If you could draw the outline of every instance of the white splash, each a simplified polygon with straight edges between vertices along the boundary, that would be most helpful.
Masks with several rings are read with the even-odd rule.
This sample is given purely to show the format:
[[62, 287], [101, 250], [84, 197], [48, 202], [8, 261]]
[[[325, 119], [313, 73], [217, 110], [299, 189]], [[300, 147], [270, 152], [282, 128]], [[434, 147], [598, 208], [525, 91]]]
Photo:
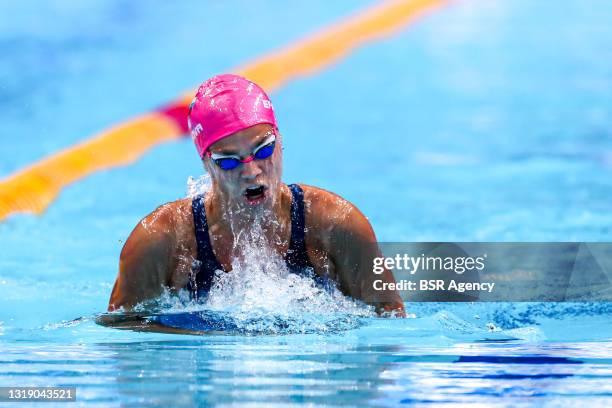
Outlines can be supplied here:
[[285, 262], [271, 247], [265, 240], [260, 224], [256, 222], [248, 232], [240, 236], [240, 241], [236, 243], [237, 254], [232, 263], [232, 271], [228, 273], [218, 271], [205, 304], [209, 310], [230, 312], [237, 317], [247, 317], [253, 314], [293, 317], [297, 315], [309, 314], [326, 315], [340, 313], [363, 316], [372, 314], [370, 308], [344, 296], [333, 283], [323, 287], [315, 283], [311, 274], [300, 275], [289, 271]]
[[267, 241], [260, 223], [256, 222], [246, 231], [235, 233], [234, 255], [231, 272], [218, 271], [207, 297], [197, 302], [190, 299], [187, 291], [181, 291], [177, 297], [166, 291], [157, 301], [162, 313], [202, 312], [218, 314], [219, 318], [231, 322], [232, 326], [244, 333], [327, 333], [351, 329], [359, 326], [362, 317], [376, 316], [373, 307], [345, 296], [331, 281], [323, 286], [315, 281], [310, 273], [298, 274], [289, 271], [284, 260]]
[[198, 177], [189, 176], [187, 180], [187, 196], [191, 198], [204, 193], [210, 191], [212, 184], [211, 179], [209, 174], [206, 173]]

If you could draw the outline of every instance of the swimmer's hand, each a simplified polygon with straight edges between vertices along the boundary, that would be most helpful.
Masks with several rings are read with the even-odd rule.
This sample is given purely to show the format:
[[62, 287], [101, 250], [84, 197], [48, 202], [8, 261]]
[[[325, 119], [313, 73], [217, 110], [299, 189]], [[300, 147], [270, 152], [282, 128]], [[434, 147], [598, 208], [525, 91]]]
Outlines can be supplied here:
[[406, 318], [407, 316], [403, 304], [386, 304], [376, 308], [376, 311], [379, 317], [390, 318]]

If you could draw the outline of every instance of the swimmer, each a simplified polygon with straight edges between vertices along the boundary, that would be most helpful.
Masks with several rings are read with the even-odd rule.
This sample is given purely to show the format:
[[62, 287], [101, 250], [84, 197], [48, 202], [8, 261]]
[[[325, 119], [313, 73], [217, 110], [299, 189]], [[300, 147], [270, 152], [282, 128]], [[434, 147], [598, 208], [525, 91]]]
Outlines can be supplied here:
[[[121, 308], [131, 310], [136, 304], [159, 297], [166, 287], [175, 293], [185, 288], [195, 300], [204, 298], [211, 287], [216, 270], [231, 273], [237, 237], [249, 232], [256, 222], [272, 250], [284, 259], [289, 271], [308, 275], [317, 281], [331, 279], [344, 294], [374, 306], [378, 313], [392, 312], [399, 316], [404, 316], [404, 305], [397, 291], [376, 292], [373, 287], [373, 280], [395, 283], [392, 273], [388, 270], [379, 275], [373, 273], [371, 259], [381, 256], [373, 230], [368, 220], [355, 206], [337, 195], [319, 188], [300, 184], [287, 185], [281, 182], [282, 166], [282, 136], [279, 131], [270, 99], [259, 86], [240, 76], [227, 74], [213, 77], [200, 86], [189, 109], [188, 123], [192, 138], [203, 164], [211, 179], [211, 189], [206, 194], [178, 200], [161, 206], [143, 219], [131, 233], [121, 252], [118, 276], [107, 307], [111, 311]], [[324, 146], [311, 146], [314, 151]]]

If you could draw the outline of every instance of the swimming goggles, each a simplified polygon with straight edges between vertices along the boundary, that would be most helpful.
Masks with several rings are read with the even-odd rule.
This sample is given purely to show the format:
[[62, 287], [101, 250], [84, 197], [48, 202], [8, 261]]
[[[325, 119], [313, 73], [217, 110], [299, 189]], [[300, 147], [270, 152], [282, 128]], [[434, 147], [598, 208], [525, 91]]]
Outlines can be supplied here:
[[244, 163], [248, 163], [254, 160], [261, 160], [269, 158], [274, 153], [276, 135], [272, 132], [268, 132], [265, 141], [254, 149], [251, 155], [243, 159], [238, 156], [226, 156], [208, 152], [208, 154], [211, 158], [213, 162], [223, 170], [232, 170]]

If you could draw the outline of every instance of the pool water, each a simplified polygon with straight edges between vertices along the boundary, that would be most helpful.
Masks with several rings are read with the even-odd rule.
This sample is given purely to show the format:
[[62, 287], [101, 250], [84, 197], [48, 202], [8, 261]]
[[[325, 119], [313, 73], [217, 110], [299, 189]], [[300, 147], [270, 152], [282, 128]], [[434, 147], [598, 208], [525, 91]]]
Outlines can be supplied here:
[[[261, 315], [260, 324], [221, 335], [194, 336], [124, 331], [98, 326], [94, 318], [105, 310], [117, 270], [118, 255], [129, 232], [143, 216], [161, 204], [185, 196], [189, 177], [204, 172], [189, 139], [157, 146], [133, 165], [97, 173], [67, 188], [41, 217], [18, 214], [0, 225], [0, 386], [76, 386], [79, 405], [232, 405], [236, 406], [458, 404], [509, 406], [609, 406], [612, 401], [612, 306], [608, 303], [542, 303], [406, 304], [413, 319], [380, 319], [350, 302], [329, 311], [330, 299], [321, 294], [314, 309], [300, 303], [301, 315], [291, 319], [282, 310]], [[284, 180], [323, 187], [350, 199], [369, 217], [380, 241], [610, 241], [612, 234], [612, 25], [612, 6], [600, 1], [458, 0], [431, 13], [396, 34], [358, 49], [328, 69], [287, 84], [272, 95], [285, 144]], [[114, 124], [159, 106], [213, 74], [229, 70], [277, 47], [284, 46], [373, 3], [369, 1], [280, 4], [276, 2], [127, 2], [82, 2], [58, 1], [36, 4], [3, 3], [0, 15], [0, 153], [0, 178]], [[243, 318], [246, 308], [229, 311]], [[275, 300], [258, 308], [270, 311]]]

